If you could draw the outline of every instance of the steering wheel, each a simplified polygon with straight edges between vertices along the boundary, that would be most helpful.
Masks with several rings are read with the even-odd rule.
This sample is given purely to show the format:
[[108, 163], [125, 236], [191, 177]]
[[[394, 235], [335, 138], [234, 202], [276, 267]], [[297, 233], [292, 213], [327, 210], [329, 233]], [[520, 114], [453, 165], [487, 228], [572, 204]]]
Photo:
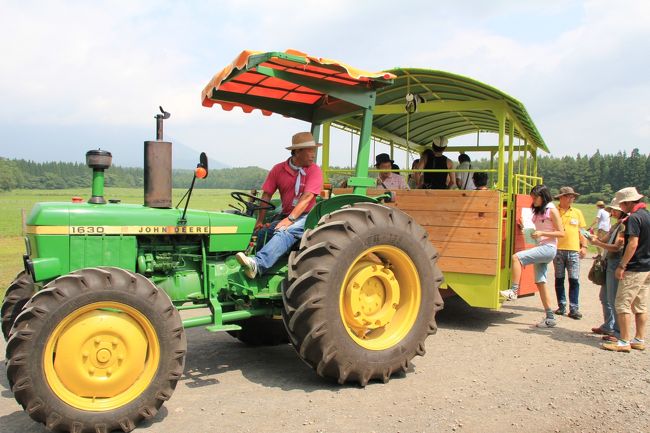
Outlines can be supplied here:
[[271, 202], [247, 193], [235, 191], [230, 194], [232, 198], [243, 204], [246, 209], [245, 215], [252, 216], [255, 211], [262, 210], [273, 210], [277, 207]]

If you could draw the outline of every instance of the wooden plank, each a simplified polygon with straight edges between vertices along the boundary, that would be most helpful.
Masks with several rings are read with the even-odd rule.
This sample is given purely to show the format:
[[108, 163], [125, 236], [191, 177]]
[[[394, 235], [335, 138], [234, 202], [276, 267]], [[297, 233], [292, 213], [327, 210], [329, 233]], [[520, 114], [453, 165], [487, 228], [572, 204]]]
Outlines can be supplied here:
[[440, 227], [457, 227], [480, 228], [494, 228], [498, 227], [500, 215], [496, 213], [480, 212], [457, 212], [435, 211], [409, 211], [408, 214], [419, 224], [425, 227], [429, 226]]
[[471, 228], [458, 226], [456, 227], [447, 227], [423, 226], [429, 235], [429, 238], [433, 241], [444, 241], [442, 242], [453, 241], [470, 242], [478, 245], [485, 244], [497, 244], [498, 238], [498, 228]]
[[396, 199], [397, 207], [407, 212], [415, 210], [437, 210], [465, 212], [493, 212], [495, 213], [499, 211], [498, 203], [494, 198], [487, 196], [458, 196], [454, 197], [432, 196], [406, 196], [398, 195]]
[[492, 275], [496, 275], [497, 263], [495, 259], [492, 260], [488, 259], [473, 259], [449, 257], [441, 257], [438, 262], [438, 265], [443, 272], [453, 272], [469, 274]]
[[496, 260], [497, 256], [497, 244], [485, 244], [463, 243], [455, 241], [446, 242], [440, 241], [432, 241], [432, 243], [437, 249], [441, 257], [447, 257], [466, 258], [475, 259], [473, 258]]

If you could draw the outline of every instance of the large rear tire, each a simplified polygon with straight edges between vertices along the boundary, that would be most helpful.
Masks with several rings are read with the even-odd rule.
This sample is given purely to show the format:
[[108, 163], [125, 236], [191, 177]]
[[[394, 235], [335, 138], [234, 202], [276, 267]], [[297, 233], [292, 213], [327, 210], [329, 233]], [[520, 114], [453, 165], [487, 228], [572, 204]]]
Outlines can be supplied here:
[[335, 379], [340, 383], [355, 381], [364, 386], [372, 379], [387, 381], [394, 372], [407, 370], [411, 359], [416, 355], [425, 354], [425, 337], [436, 332], [435, 313], [444, 306], [438, 288], [444, 278], [436, 264], [438, 253], [429, 241], [426, 231], [406, 214], [396, 209], [372, 203], [360, 203], [340, 209], [323, 217], [314, 229], [305, 232], [299, 250], [290, 254], [287, 288], [283, 293], [284, 308], [283, 317], [292, 343], [301, 358], [321, 376]]
[[26, 304], [36, 291], [34, 282], [31, 276], [23, 270], [16, 277], [7, 289], [4, 298], [1, 309], [1, 314], [2, 322], [1, 326], [3, 335], [5, 341], [9, 339], [11, 329], [16, 318], [19, 314], [25, 304]]
[[166, 294], [143, 276], [119, 268], [86, 268], [58, 278], [31, 298], [15, 321], [7, 347], [7, 374], [12, 391], [16, 399], [35, 421], [45, 424], [49, 430], [71, 432], [108, 432], [120, 429], [126, 432], [133, 430], [140, 421], [153, 417], [165, 400], [170, 398], [183, 371], [186, 339], [179, 314]]
[[238, 331], [228, 331], [230, 335], [244, 343], [251, 346], [271, 346], [289, 343], [289, 339], [284, 325], [281, 319], [262, 317], [253, 317], [244, 321], [237, 323], [243, 328]]

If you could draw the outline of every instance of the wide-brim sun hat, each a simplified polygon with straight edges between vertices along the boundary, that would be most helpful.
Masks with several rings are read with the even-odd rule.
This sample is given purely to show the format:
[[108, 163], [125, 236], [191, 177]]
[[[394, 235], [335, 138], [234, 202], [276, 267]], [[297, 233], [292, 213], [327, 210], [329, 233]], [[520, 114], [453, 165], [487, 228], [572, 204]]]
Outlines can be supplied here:
[[597, 201], [595, 205], [599, 207], [604, 207], [605, 205], [604, 201], [600, 200], [598, 201]]
[[300, 132], [292, 135], [292, 142], [291, 146], [286, 147], [287, 150], [296, 150], [301, 149], [318, 147], [322, 146], [322, 143], [316, 143], [316, 142], [313, 136], [310, 132]]
[[581, 194], [575, 192], [572, 187], [565, 186], [567, 187], [562, 187], [559, 189], [559, 193], [555, 196], [554, 195], [554, 199], [558, 199], [562, 196], [567, 195], [574, 195], [572, 196], [577, 197]]
[[610, 203], [611, 204], [606, 205], [605, 209], [609, 211], [614, 210], [616, 210], [620, 212], [623, 212], [621, 208], [618, 205], [615, 198], [613, 198]]
[[627, 187], [620, 190], [615, 193], [614, 201], [618, 204], [625, 202], [633, 202], [642, 199], [645, 195], [640, 194], [635, 187]]

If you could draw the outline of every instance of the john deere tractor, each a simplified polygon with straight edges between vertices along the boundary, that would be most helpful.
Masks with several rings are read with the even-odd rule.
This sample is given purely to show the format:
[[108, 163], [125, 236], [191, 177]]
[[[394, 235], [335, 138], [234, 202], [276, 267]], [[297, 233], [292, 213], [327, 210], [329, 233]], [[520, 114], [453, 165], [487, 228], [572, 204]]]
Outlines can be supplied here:
[[[8, 288], [2, 308], [2, 332], [7, 340], [7, 376], [15, 398], [33, 419], [55, 431], [90, 432], [131, 431], [141, 420], [151, 418], [171, 395], [183, 373], [186, 346], [185, 328], [203, 326], [209, 331], [224, 331], [251, 345], [291, 343], [298, 355], [321, 376], [343, 383], [352, 381], [364, 386], [371, 380], [388, 381], [393, 373], [406, 371], [413, 356], [423, 355], [425, 338], [436, 331], [435, 312], [443, 306], [438, 290], [443, 276], [436, 266], [437, 254], [423, 229], [404, 213], [381, 203], [388, 197], [369, 198], [364, 191], [373, 181], [367, 176], [370, 139], [368, 127], [361, 134], [356, 176], [348, 181], [355, 193], [321, 199], [308, 216], [304, 237], [287, 256], [261, 277], [248, 280], [233, 254], [240, 251], [255, 252], [255, 213], [261, 209], [274, 210], [274, 203], [240, 191], [231, 195], [240, 206], [220, 213], [188, 209], [194, 182], [208, 175], [207, 157], [202, 154], [186, 197], [174, 208], [171, 199], [171, 143], [163, 140], [163, 120], [170, 116], [164, 112], [157, 116], [157, 139], [144, 142], [144, 205], [127, 204], [104, 198], [104, 173], [111, 165], [112, 154], [101, 149], [87, 152], [86, 162], [93, 171], [91, 198], [84, 202], [36, 204], [28, 218], [24, 270]], [[248, 112], [254, 108], [311, 121], [314, 135], [323, 121], [357, 109], [370, 126], [375, 88], [392, 83], [389, 75], [364, 73], [341, 64], [294, 53], [243, 53], [211, 81], [204, 93], [204, 105], [221, 104], [226, 110], [238, 105]], [[205, 314], [186, 317], [182, 310], [203, 309]], [[267, 212], [268, 219], [278, 212]]]

